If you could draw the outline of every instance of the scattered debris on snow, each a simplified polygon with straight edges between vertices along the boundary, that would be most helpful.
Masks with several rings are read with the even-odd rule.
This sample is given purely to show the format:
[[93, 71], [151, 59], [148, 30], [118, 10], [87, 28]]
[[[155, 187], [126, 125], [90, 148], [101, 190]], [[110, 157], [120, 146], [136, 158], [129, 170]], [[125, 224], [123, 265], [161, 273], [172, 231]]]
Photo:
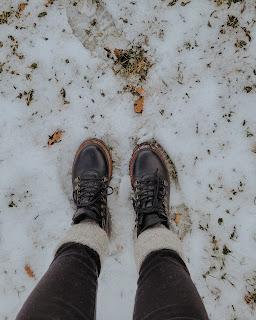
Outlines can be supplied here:
[[183, 241], [187, 264], [212, 320], [251, 320], [255, 318], [256, 290], [255, 271], [256, 259], [254, 254], [256, 238], [255, 228], [256, 184], [256, 120], [255, 97], [256, 92], [255, 23], [256, 8], [253, 0], [153, 0], [132, 2], [91, 0], [46, 0], [34, 1], [2, 0], [0, 4], [0, 97], [1, 101], [0, 134], [1, 141], [0, 160], [1, 179], [0, 184], [0, 319], [13, 319], [32, 288], [50, 263], [56, 244], [69, 226], [72, 214], [71, 166], [76, 148], [87, 137], [103, 138], [112, 150], [115, 168], [112, 184], [115, 193], [108, 199], [114, 226], [109, 251], [100, 280], [98, 308], [98, 319], [130, 319], [132, 314], [137, 273], [133, 257], [133, 233], [134, 219], [130, 196], [128, 161], [135, 144], [154, 139], [160, 142], [170, 155], [177, 170], [180, 195], [172, 187], [171, 206], [171, 218], [174, 229]]

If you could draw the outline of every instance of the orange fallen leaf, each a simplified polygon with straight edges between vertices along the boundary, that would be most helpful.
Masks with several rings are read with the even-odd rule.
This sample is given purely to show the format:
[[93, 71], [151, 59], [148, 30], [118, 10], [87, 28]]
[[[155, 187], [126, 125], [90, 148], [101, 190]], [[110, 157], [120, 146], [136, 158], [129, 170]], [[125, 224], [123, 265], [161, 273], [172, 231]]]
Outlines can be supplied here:
[[35, 278], [35, 275], [33, 271], [30, 266], [31, 265], [26, 264], [24, 267], [24, 269], [27, 274], [30, 278]]
[[24, 11], [27, 5], [27, 3], [20, 3], [18, 6], [18, 11], [20, 12]]
[[49, 136], [48, 142], [48, 146], [50, 146], [61, 141], [64, 131], [60, 130], [55, 131], [52, 135]]
[[144, 98], [145, 97], [141, 96], [135, 101], [134, 105], [134, 109], [135, 113], [142, 113], [144, 109]]
[[116, 49], [118, 48], [114, 49], [114, 53], [117, 58], [119, 58], [122, 54], [123, 50], [121, 49]]
[[45, 4], [46, 7], [48, 7], [48, 6], [53, 4], [55, 0], [47, 0]]
[[143, 87], [137, 87], [136, 89], [135, 87], [135, 92], [142, 96], [144, 95], [145, 91]]
[[175, 219], [174, 220], [177, 226], [179, 224], [182, 216], [182, 214], [178, 213], [175, 214]]

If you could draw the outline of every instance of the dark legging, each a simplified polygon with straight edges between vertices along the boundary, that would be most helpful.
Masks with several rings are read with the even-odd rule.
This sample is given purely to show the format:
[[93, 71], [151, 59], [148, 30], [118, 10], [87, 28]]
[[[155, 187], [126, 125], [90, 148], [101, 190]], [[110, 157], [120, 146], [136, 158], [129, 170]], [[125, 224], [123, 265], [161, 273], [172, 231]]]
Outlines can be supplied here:
[[[30, 295], [15, 320], [95, 320], [97, 286], [98, 278], [100, 271], [100, 260], [98, 254], [89, 248], [83, 245], [74, 243], [67, 243], [60, 248], [48, 270], [41, 280]], [[174, 251], [168, 250], [160, 250], [152, 253], [145, 259], [140, 270], [134, 312], [134, 320], [209, 320], [203, 304], [191, 279], [188, 271], [183, 261]]]

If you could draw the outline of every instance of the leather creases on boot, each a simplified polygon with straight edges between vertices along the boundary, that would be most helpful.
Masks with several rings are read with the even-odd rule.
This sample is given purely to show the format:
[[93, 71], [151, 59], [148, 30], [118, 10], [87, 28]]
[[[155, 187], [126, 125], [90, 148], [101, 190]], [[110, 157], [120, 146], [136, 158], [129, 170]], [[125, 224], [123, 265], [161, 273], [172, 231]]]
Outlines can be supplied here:
[[145, 176], [135, 182], [135, 195], [133, 201], [133, 205], [136, 213], [137, 231], [138, 235], [145, 230], [151, 227], [158, 225], [163, 225], [169, 228], [168, 211], [168, 206], [166, 192], [168, 185], [167, 181], [162, 178], [159, 174], [157, 169], [154, 175]]
[[108, 227], [109, 217], [107, 203], [107, 196], [111, 194], [113, 190], [109, 185], [112, 173], [112, 161], [110, 153], [107, 147], [101, 140], [95, 139], [91, 139], [85, 141], [79, 148], [76, 154], [73, 166], [72, 176], [73, 190], [73, 198], [77, 208], [76, 212], [73, 217], [73, 223], [77, 224], [85, 220], [94, 221], [102, 228], [107, 231]]
[[147, 229], [156, 226], [163, 226], [169, 229], [169, 209], [170, 187], [170, 176], [164, 159], [162, 150], [160, 146], [153, 148], [150, 143], [145, 143], [140, 145], [135, 149], [130, 162], [130, 173], [134, 194], [133, 205], [136, 213], [137, 235], [138, 236]]

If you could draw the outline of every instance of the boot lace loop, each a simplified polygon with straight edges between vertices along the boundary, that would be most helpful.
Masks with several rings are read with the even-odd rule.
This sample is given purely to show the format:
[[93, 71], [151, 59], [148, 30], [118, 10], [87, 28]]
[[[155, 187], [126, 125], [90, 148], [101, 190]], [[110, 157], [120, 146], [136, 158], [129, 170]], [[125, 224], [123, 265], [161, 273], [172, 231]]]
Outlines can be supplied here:
[[104, 178], [100, 178], [82, 177], [84, 178], [77, 177], [75, 180], [75, 187], [73, 193], [73, 198], [76, 203], [78, 207], [86, 207], [90, 208], [90, 207], [99, 203], [101, 207], [106, 205], [106, 196], [113, 194], [113, 188], [108, 185], [108, 179]]
[[[139, 212], [141, 217], [145, 214], [149, 214], [154, 213], [158, 214], [159, 217], [166, 217], [166, 204], [165, 206], [166, 187], [167, 185], [165, 180], [161, 176], [157, 170], [153, 175], [149, 176], [142, 177], [141, 179], [136, 181], [135, 186], [135, 196], [133, 199], [133, 204], [136, 212]], [[138, 222], [138, 215], [137, 220]]]

